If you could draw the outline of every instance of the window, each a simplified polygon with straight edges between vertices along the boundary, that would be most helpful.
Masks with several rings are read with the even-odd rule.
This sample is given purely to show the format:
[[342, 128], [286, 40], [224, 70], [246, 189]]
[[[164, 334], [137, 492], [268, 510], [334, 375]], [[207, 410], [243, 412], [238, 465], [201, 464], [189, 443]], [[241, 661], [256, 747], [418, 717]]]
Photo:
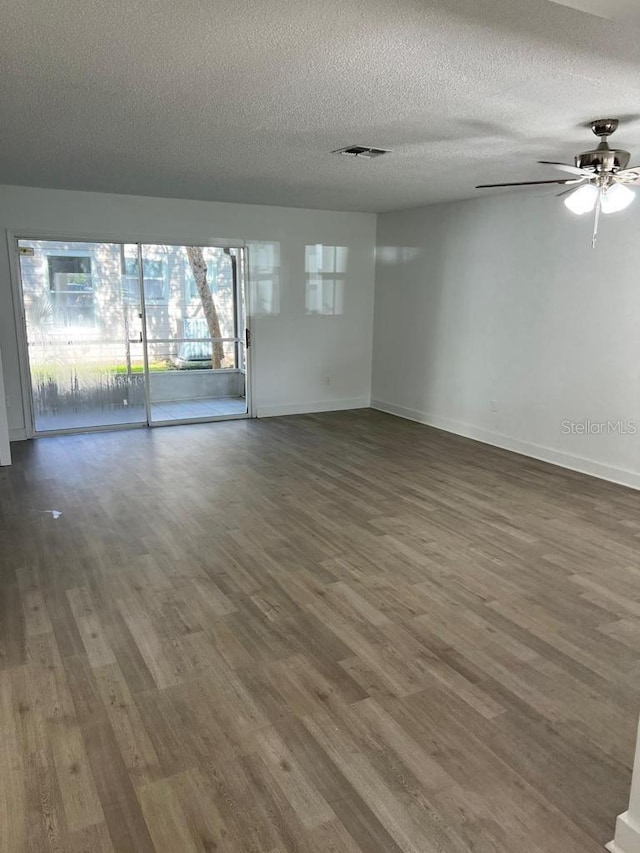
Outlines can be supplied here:
[[49, 286], [52, 303], [54, 319], [57, 324], [67, 327], [95, 327], [95, 297], [91, 266], [91, 257], [67, 255], [59, 256], [51, 255], [47, 257], [48, 264]]
[[[160, 303], [168, 301], [168, 292], [165, 262], [161, 260], [143, 259], [143, 277], [145, 301], [150, 302]], [[123, 257], [122, 288], [123, 297], [127, 302], [139, 302], [138, 257]]]
[[306, 313], [317, 315], [338, 315], [343, 314], [344, 286], [346, 275], [348, 251], [347, 247], [317, 244], [305, 246], [306, 294]]

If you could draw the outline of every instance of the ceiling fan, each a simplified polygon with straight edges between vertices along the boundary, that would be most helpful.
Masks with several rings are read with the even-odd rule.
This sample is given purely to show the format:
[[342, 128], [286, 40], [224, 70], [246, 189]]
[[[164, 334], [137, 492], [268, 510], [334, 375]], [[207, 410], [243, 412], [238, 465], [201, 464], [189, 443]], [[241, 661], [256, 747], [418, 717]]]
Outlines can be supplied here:
[[591, 130], [601, 140], [597, 148], [578, 154], [575, 158], [575, 165], [544, 161], [538, 163], [552, 166], [573, 176], [569, 178], [552, 180], [521, 182], [487, 185], [479, 185], [476, 189], [542, 185], [549, 184], [570, 186], [558, 195], [565, 196], [564, 204], [574, 213], [580, 215], [595, 211], [595, 216], [592, 246], [596, 245], [600, 213], [614, 213], [623, 210], [633, 202], [636, 194], [628, 185], [640, 185], [640, 166], [628, 168], [631, 153], [618, 149], [611, 149], [607, 138], [616, 131], [620, 122], [616, 119], [602, 119], [591, 122]]

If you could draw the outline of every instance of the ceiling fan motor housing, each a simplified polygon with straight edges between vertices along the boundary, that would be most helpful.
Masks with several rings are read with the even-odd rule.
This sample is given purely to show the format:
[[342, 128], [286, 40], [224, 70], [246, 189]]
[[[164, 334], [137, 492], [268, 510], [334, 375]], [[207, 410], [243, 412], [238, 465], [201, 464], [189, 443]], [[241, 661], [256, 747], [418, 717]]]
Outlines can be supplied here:
[[614, 173], [626, 169], [630, 160], [630, 153], [626, 151], [618, 149], [610, 149], [605, 140], [597, 148], [577, 155], [575, 160], [576, 167], [590, 169], [597, 173], [607, 172]]
[[630, 160], [630, 152], [618, 149], [611, 149], [606, 138], [616, 131], [620, 122], [616, 119], [600, 119], [592, 121], [591, 128], [594, 134], [602, 140], [596, 149], [581, 153], [575, 157], [575, 163], [577, 167], [591, 170], [597, 173], [614, 173], [626, 169]]

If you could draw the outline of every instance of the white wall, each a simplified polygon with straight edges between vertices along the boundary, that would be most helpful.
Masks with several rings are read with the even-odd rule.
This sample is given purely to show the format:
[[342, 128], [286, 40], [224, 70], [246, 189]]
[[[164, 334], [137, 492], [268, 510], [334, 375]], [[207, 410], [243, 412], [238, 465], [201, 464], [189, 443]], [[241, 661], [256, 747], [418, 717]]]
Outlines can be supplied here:
[[1, 350], [0, 353], [0, 466], [9, 465], [11, 462], [11, 456], [9, 440], [9, 431], [5, 401], [4, 382], [3, 376]]
[[[0, 228], [19, 234], [140, 241], [178, 242], [204, 242], [222, 239], [279, 243], [279, 312], [269, 315], [260, 312], [252, 319], [257, 415], [264, 415], [367, 406], [370, 398], [372, 325], [373, 321], [375, 216], [371, 214], [345, 213], [50, 190], [6, 186], [0, 188]], [[332, 317], [305, 314], [305, 245], [346, 246], [349, 250], [344, 292], [344, 314]], [[0, 247], [0, 348], [3, 358], [9, 426], [12, 438], [24, 437], [25, 419], [22, 402], [17, 343], [11, 294], [8, 246], [5, 240]], [[2, 414], [0, 410], [0, 434], [2, 430]]]
[[640, 853], [640, 727], [639, 730], [636, 745], [630, 796], [628, 810], [617, 817], [614, 840], [605, 846], [612, 853]]
[[[492, 198], [379, 215], [378, 221], [372, 405], [459, 433], [640, 488], [640, 199], [626, 212], [603, 218], [598, 248], [590, 249], [591, 220], [572, 216], [555, 196], [517, 192]], [[637, 422], [638, 435], [621, 435], [596, 425], [604, 434], [564, 434], [563, 420], [595, 423], [620, 420]]]

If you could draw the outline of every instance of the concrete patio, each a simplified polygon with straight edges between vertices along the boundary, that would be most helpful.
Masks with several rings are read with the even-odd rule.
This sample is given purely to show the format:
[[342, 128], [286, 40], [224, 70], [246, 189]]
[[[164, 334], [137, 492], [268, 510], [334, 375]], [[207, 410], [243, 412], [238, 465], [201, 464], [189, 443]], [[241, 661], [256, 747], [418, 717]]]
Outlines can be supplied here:
[[[62, 410], [45, 414], [35, 414], [35, 428], [38, 433], [42, 432], [78, 429], [88, 429], [111, 426], [146, 423], [146, 413], [143, 405], [81, 410]], [[246, 399], [242, 397], [221, 397], [210, 399], [197, 399], [173, 401], [164, 401], [151, 404], [151, 422], [157, 422], [187, 420], [235, 416], [245, 413], [247, 409]]]

